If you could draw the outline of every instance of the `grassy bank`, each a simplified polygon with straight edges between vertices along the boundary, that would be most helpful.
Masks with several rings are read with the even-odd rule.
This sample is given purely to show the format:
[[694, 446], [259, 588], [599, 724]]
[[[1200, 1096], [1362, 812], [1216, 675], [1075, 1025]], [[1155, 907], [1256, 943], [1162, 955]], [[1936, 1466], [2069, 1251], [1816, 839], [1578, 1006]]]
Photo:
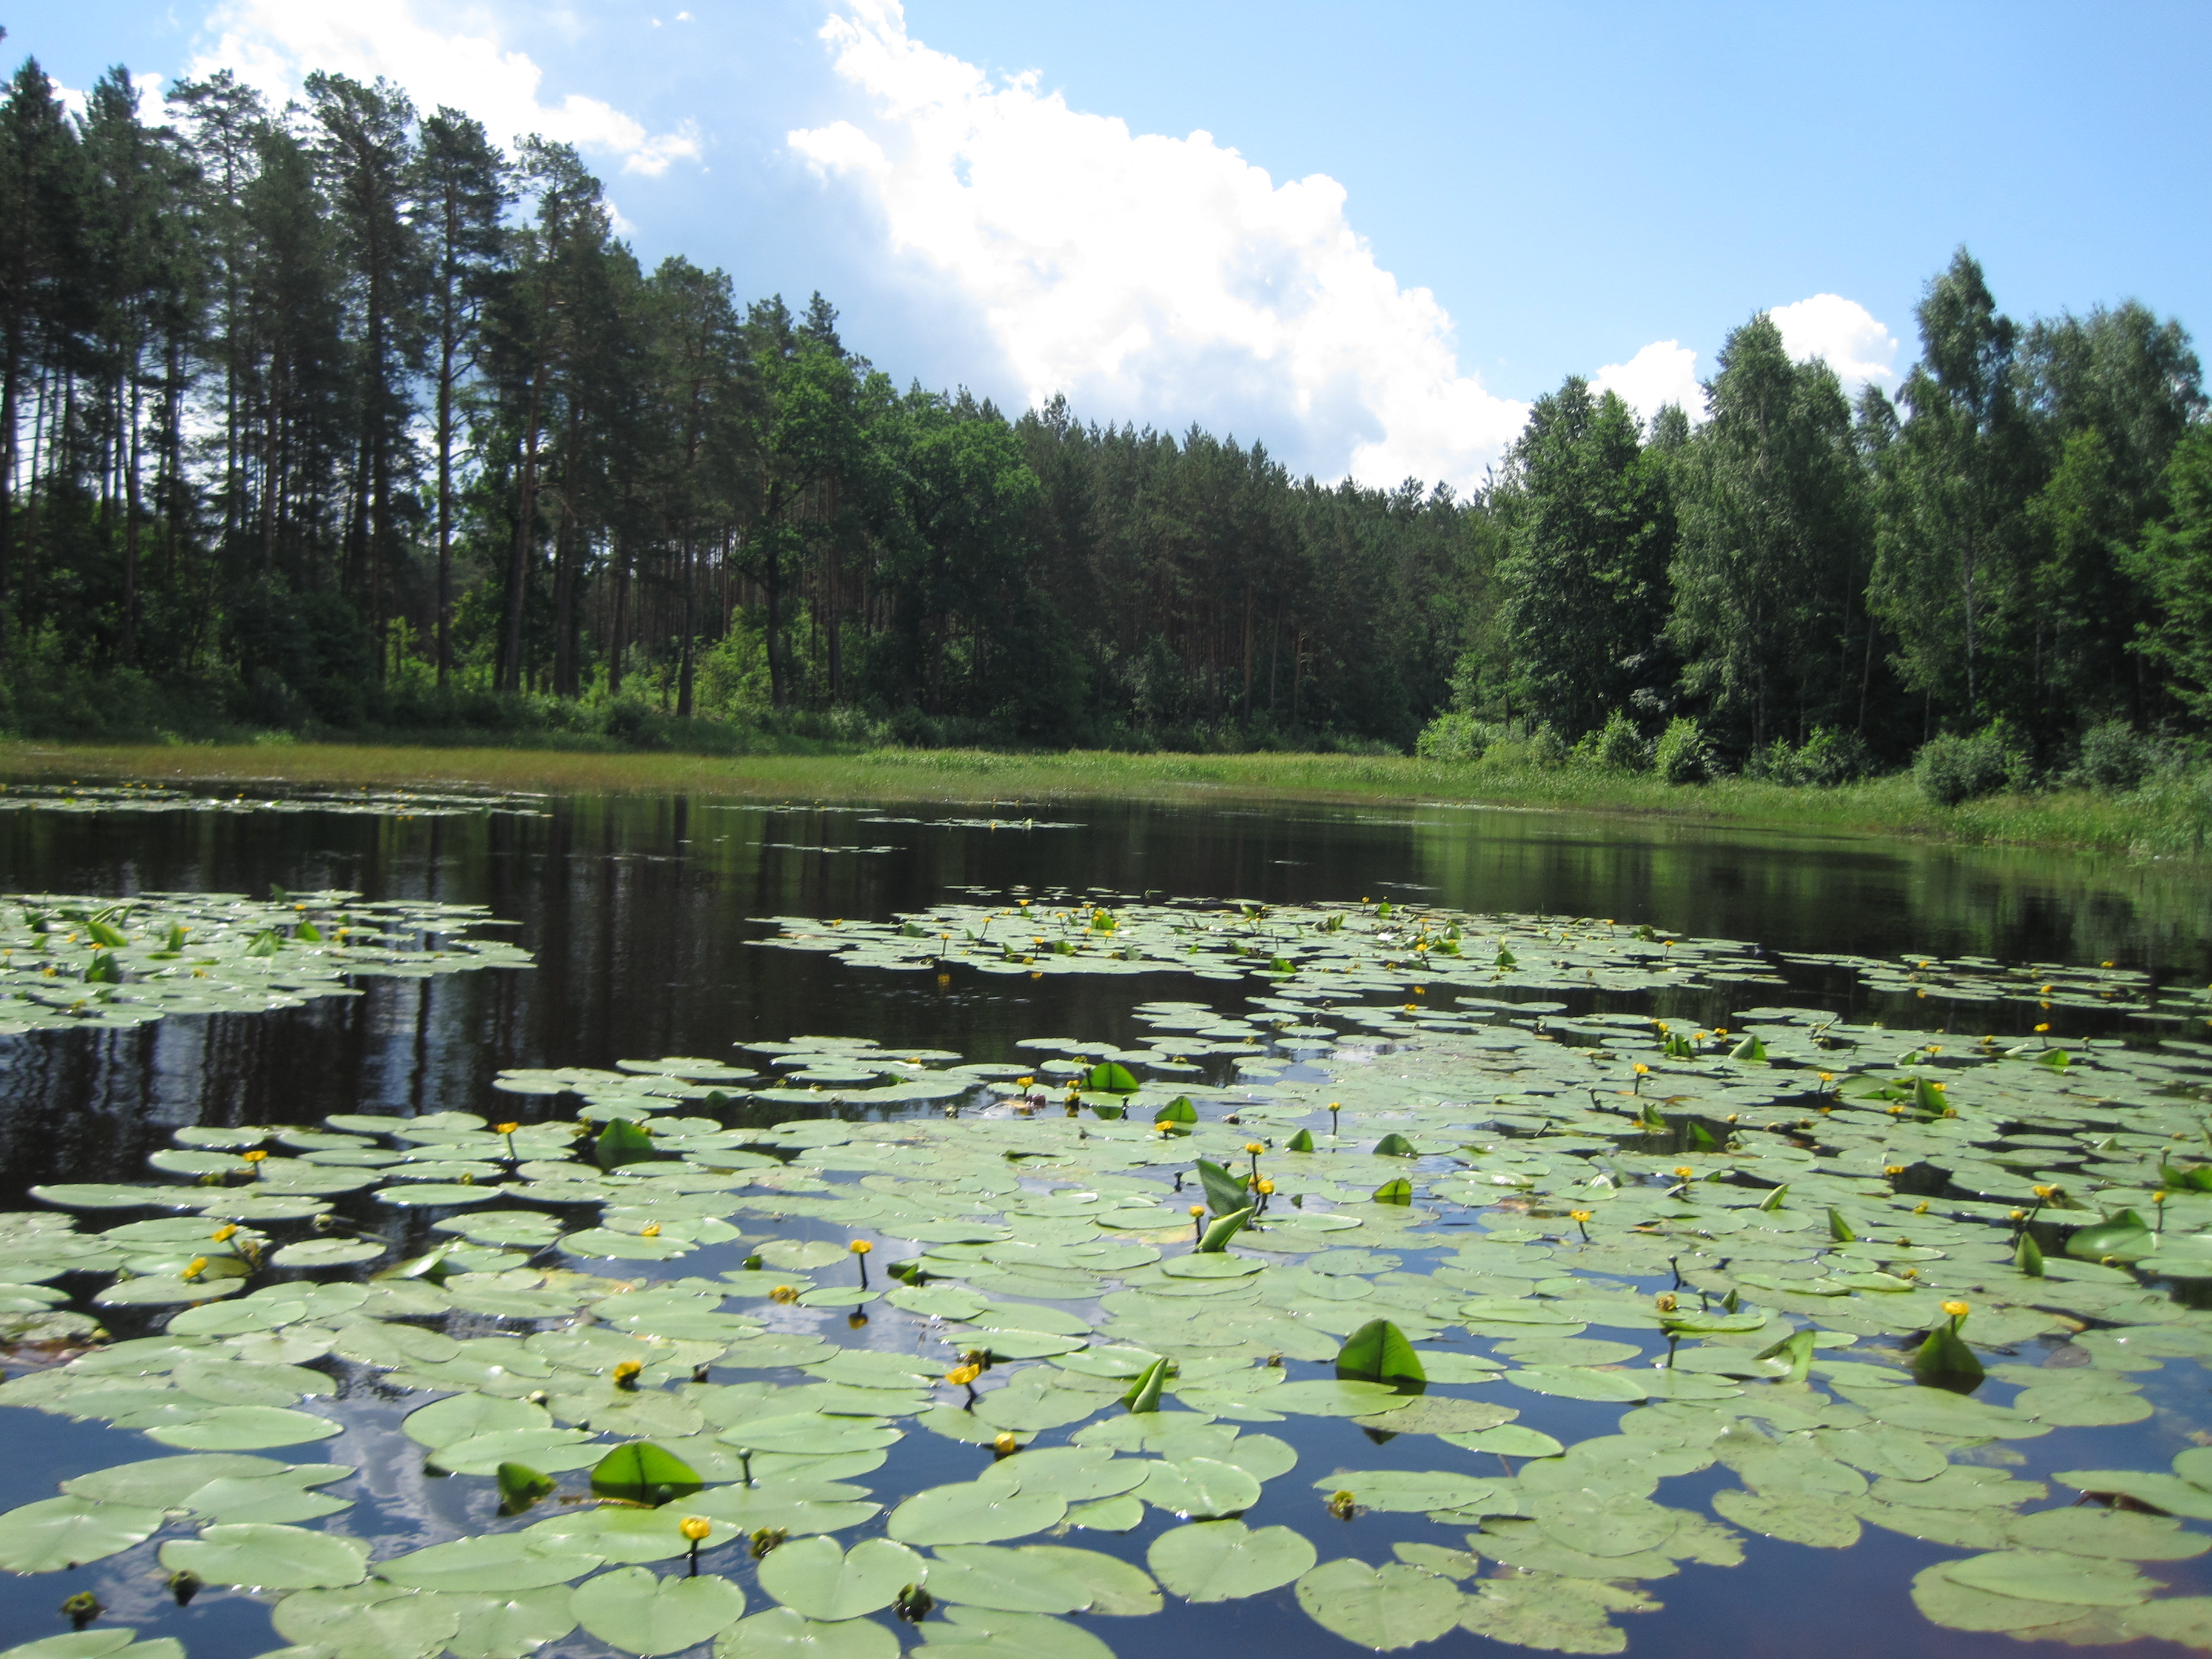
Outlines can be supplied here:
[[1930, 805], [1902, 775], [1832, 788], [1794, 787], [1740, 779], [1671, 787], [1651, 776], [1571, 767], [1512, 771], [1398, 757], [1261, 754], [1212, 756], [1084, 752], [1014, 756], [976, 750], [876, 749], [842, 755], [775, 755], [740, 757], [514, 749], [292, 744], [77, 747], [0, 743], [0, 776], [26, 781], [138, 780], [176, 785], [258, 782], [303, 785], [447, 786], [558, 793], [692, 793], [768, 799], [1037, 803], [1101, 798], [1188, 804], [1294, 801], [1390, 804], [1425, 803], [1617, 813], [1698, 823], [1822, 833], [1859, 833], [2202, 858], [2212, 809], [2203, 787], [2152, 788], [2124, 796], [2070, 791], [1984, 798], [1950, 810]]

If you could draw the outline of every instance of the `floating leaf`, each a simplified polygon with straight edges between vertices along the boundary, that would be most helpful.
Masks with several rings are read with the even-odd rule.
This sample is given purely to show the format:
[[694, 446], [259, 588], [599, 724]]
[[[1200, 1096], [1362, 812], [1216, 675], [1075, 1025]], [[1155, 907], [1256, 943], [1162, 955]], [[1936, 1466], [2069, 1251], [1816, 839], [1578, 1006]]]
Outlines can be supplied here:
[[758, 1575], [762, 1589], [780, 1602], [810, 1619], [830, 1622], [857, 1618], [890, 1606], [905, 1585], [923, 1583], [930, 1569], [923, 1558], [907, 1547], [886, 1539], [862, 1540], [848, 1553], [827, 1536], [793, 1540], [776, 1548], [760, 1562]]
[[530, 1534], [509, 1532], [469, 1537], [413, 1551], [376, 1564], [377, 1577], [411, 1588], [506, 1593], [542, 1589], [575, 1579], [599, 1567], [603, 1558], [594, 1553], [537, 1547]]
[[1066, 1511], [1066, 1499], [1047, 1492], [1012, 1491], [991, 1481], [974, 1480], [927, 1489], [904, 1500], [890, 1513], [886, 1528], [890, 1537], [906, 1544], [937, 1545], [990, 1542], [1022, 1536], [1058, 1524]]
[[1390, 1650], [1432, 1640], [1458, 1624], [1462, 1596], [1450, 1582], [1402, 1563], [1392, 1562], [1376, 1568], [1357, 1559], [1340, 1559], [1316, 1566], [1300, 1577], [1295, 1588], [1298, 1604], [1318, 1624], [1356, 1644], [1374, 1650]]
[[283, 1597], [270, 1614], [277, 1633], [301, 1645], [301, 1653], [328, 1653], [335, 1659], [429, 1659], [458, 1634], [465, 1603], [465, 1599], [371, 1583], [350, 1589], [304, 1590]]
[[580, 1624], [595, 1638], [620, 1651], [650, 1658], [691, 1648], [737, 1624], [747, 1602], [743, 1589], [726, 1578], [709, 1574], [684, 1577], [662, 1577], [641, 1566], [618, 1568], [589, 1579], [570, 1594], [570, 1608]]
[[2032, 1601], [2100, 1607], [2130, 1606], [2146, 1600], [2159, 1585], [2145, 1578], [2130, 1562], [2089, 1558], [2050, 1551], [2016, 1549], [1982, 1554], [1948, 1564], [1948, 1575], [1956, 1583], [1994, 1594]]
[[76, 1494], [34, 1501], [0, 1515], [0, 1568], [20, 1573], [41, 1573], [59, 1571], [94, 1561], [136, 1546], [157, 1531], [167, 1518], [160, 1509], [117, 1503], [102, 1503]]
[[1291, 1583], [1313, 1567], [1317, 1557], [1313, 1545], [1300, 1534], [1284, 1525], [1251, 1530], [1240, 1520], [1195, 1522], [1161, 1534], [1147, 1549], [1147, 1565], [1164, 1588], [1192, 1602], [1241, 1600]]
[[884, 1625], [863, 1618], [829, 1623], [811, 1620], [788, 1607], [777, 1607], [746, 1619], [725, 1632], [716, 1644], [717, 1659], [897, 1659], [901, 1650], [897, 1636]]
[[1103, 1553], [1061, 1546], [1025, 1546], [1012, 1549], [992, 1546], [952, 1546], [939, 1551], [930, 1569], [928, 1589], [939, 1601], [1007, 1612], [1060, 1613], [1086, 1611], [1126, 1617], [1158, 1611], [1161, 1602], [1157, 1588], [1142, 1571]]
[[538, 1648], [568, 1636], [577, 1626], [566, 1587], [550, 1587], [540, 1589], [500, 1594], [476, 1593], [447, 1596], [458, 1616], [458, 1628], [447, 1645], [455, 1659], [526, 1659]]
[[207, 1583], [264, 1589], [307, 1589], [357, 1584], [365, 1577], [368, 1545], [355, 1540], [291, 1526], [258, 1523], [214, 1525], [203, 1529], [198, 1540], [172, 1540], [160, 1548], [161, 1565], [171, 1572], [189, 1571]]

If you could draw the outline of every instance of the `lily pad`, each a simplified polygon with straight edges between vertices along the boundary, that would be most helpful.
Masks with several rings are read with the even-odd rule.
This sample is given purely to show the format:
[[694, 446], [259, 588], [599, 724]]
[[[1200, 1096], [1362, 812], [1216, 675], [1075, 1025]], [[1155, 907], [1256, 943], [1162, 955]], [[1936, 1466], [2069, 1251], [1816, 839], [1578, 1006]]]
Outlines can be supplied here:
[[1298, 1605], [1319, 1625], [1349, 1641], [1372, 1650], [1388, 1651], [1436, 1639], [1460, 1622], [1462, 1595], [1450, 1582], [1403, 1563], [1393, 1562], [1374, 1568], [1358, 1559], [1339, 1559], [1314, 1567], [1296, 1581]]
[[921, 1583], [928, 1575], [929, 1565], [911, 1548], [887, 1539], [862, 1540], [848, 1553], [827, 1536], [792, 1540], [776, 1548], [761, 1561], [757, 1573], [762, 1589], [781, 1603], [808, 1619], [830, 1623], [854, 1619], [890, 1607], [904, 1585]]
[[161, 1547], [161, 1565], [172, 1572], [190, 1571], [208, 1583], [264, 1589], [290, 1589], [349, 1586], [365, 1578], [368, 1545], [359, 1540], [292, 1526], [261, 1523], [214, 1525], [203, 1529], [198, 1539], [173, 1540]]
[[741, 1587], [717, 1575], [662, 1577], [641, 1566], [628, 1566], [599, 1574], [570, 1593], [570, 1609], [582, 1627], [611, 1647], [646, 1659], [681, 1651], [719, 1635], [741, 1620], [747, 1601]]
[[120, 1503], [106, 1503], [73, 1494], [39, 1500], [0, 1515], [0, 1568], [20, 1573], [40, 1573], [60, 1571], [106, 1558], [141, 1543], [161, 1527], [167, 1518], [161, 1509]]
[[808, 1619], [788, 1607], [777, 1607], [746, 1619], [723, 1633], [716, 1645], [717, 1659], [898, 1659], [900, 1646], [897, 1636], [884, 1625], [860, 1617], [831, 1623]]
[[1302, 1534], [1284, 1525], [1250, 1529], [1240, 1519], [1192, 1522], [1162, 1534], [1147, 1548], [1147, 1564], [1163, 1587], [1192, 1602], [1241, 1600], [1293, 1582], [1313, 1567], [1317, 1558], [1314, 1546]]

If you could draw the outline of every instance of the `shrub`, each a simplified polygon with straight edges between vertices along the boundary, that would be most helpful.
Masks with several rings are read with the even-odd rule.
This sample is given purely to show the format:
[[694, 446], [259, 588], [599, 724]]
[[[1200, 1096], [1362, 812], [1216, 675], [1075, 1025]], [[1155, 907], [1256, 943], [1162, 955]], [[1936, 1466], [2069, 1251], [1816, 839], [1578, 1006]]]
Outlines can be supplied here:
[[1863, 738], [1856, 732], [1820, 726], [1791, 758], [1792, 782], [1824, 786], [1834, 786], [1853, 781], [1867, 775], [1872, 765], [1872, 756]]
[[1995, 723], [1973, 736], [1942, 735], [1930, 740], [1917, 752], [1912, 769], [1915, 782], [1927, 799], [1939, 806], [1954, 807], [1966, 800], [1994, 793], [2006, 787], [2020, 769], [2018, 757], [2007, 745], [2002, 728]]
[[1422, 758], [1447, 762], [1479, 762], [1501, 735], [1496, 727], [1466, 713], [1453, 711], [1440, 714], [1424, 728], [1416, 740], [1415, 753]]
[[1638, 772], [1647, 769], [1651, 763], [1651, 751], [1636, 726], [1624, 712], [1616, 708], [1595, 738], [1591, 753], [1597, 764], [1608, 769]]
[[2086, 787], [2109, 793], [2129, 793], [2140, 787], [2154, 761], [2153, 744], [2124, 721], [2114, 720], [2096, 724], [2082, 734], [2072, 781]]
[[1793, 785], [1799, 781], [1796, 766], [1796, 752], [1786, 738], [1778, 737], [1763, 747], [1753, 749], [1747, 756], [1743, 769], [1745, 776], [1754, 781]]
[[1692, 718], [1678, 716], [1670, 721], [1657, 742], [1655, 757], [1656, 771], [1662, 781], [1671, 786], [1685, 785], [1705, 781], [1711, 774], [1712, 756], [1698, 721]]
[[1529, 760], [1535, 765], [1547, 769], [1555, 769], [1565, 765], [1569, 757], [1567, 745], [1548, 722], [1539, 726], [1529, 738], [1527, 750]]

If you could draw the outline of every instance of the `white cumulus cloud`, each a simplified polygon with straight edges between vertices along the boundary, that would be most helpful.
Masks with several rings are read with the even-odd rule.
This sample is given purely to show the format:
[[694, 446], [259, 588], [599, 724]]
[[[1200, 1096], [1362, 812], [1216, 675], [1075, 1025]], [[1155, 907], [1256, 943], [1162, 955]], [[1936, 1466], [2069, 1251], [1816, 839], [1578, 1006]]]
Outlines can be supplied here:
[[698, 161], [702, 153], [697, 131], [689, 121], [659, 134], [604, 100], [571, 93], [556, 104], [541, 100], [542, 70], [526, 53], [502, 47], [495, 30], [481, 16], [450, 33], [418, 19], [408, 0], [226, 0], [207, 20], [212, 43], [198, 53], [191, 70], [197, 76], [224, 67], [278, 100], [296, 94], [307, 73], [320, 69], [370, 82], [380, 76], [404, 88], [424, 110], [447, 104], [477, 117], [501, 143], [533, 132], [574, 144], [586, 155], [617, 158], [625, 171], [656, 177], [677, 160]]
[[994, 82], [978, 68], [910, 38], [898, 0], [852, 0], [823, 28], [839, 76], [866, 94], [869, 116], [788, 134], [793, 152], [862, 198], [884, 222], [892, 250], [948, 304], [980, 319], [1005, 357], [1013, 390], [1032, 403], [1065, 392], [1081, 415], [1176, 426], [1193, 419], [1260, 436], [1298, 467], [1389, 486], [1408, 477], [1470, 487], [1520, 429], [1527, 405], [1493, 394], [1457, 365], [1451, 319], [1427, 289], [1401, 287], [1347, 221], [1344, 187], [1323, 174], [1281, 183], [1203, 131], [1180, 138], [1133, 132], [1121, 120], [1075, 110], [1030, 75]]
[[1594, 392], [1616, 392], [1647, 423], [1664, 404], [1681, 404], [1693, 423], [1703, 421], [1707, 409], [1705, 390], [1696, 369], [1698, 353], [1673, 338], [1645, 345], [1625, 363], [1608, 363], [1600, 368], [1590, 381]]
[[[1833, 294], [1821, 294], [1770, 310], [1788, 352], [1799, 362], [1824, 359], [1835, 371], [1850, 395], [1870, 381], [1894, 386], [1899, 342], [1862, 305]], [[1615, 391], [1647, 422], [1664, 404], [1682, 404], [1693, 424], [1703, 422], [1709, 411], [1705, 391], [1697, 368], [1698, 353], [1673, 338], [1647, 344], [1624, 363], [1607, 363], [1590, 378], [1594, 392]]]
[[1830, 364], [1850, 392], [1871, 380], [1894, 386], [1899, 341], [1860, 304], [1830, 292], [1774, 308], [1771, 313], [1791, 356], [1800, 362], [1822, 357]]

